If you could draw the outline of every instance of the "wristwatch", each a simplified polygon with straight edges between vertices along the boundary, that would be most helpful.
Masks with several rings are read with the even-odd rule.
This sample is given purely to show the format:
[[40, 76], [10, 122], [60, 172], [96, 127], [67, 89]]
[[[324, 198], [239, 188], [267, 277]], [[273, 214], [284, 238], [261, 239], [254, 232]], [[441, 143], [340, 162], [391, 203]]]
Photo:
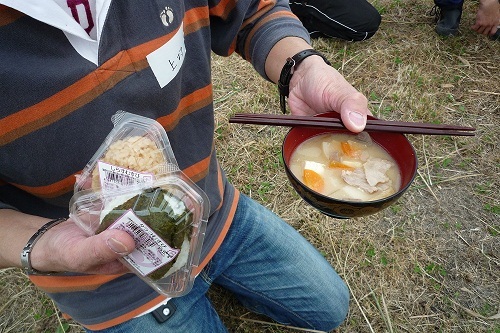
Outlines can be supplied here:
[[324, 62], [331, 66], [331, 64], [324, 55], [317, 51], [313, 49], [307, 49], [298, 53], [291, 57], [287, 58], [286, 62], [282, 69], [279, 79], [278, 84], [278, 88], [280, 95], [280, 106], [283, 113], [286, 113], [286, 105], [285, 100], [289, 93], [289, 84], [294, 71], [301, 62], [306, 58], [313, 55], [317, 55], [323, 58]]
[[52, 220], [43, 225], [28, 241], [21, 253], [21, 263], [24, 270], [26, 274], [31, 275], [52, 275], [56, 272], [41, 272], [34, 269], [31, 265], [31, 252], [34, 246], [40, 237], [47, 231], [51, 228], [67, 220], [69, 218], [57, 218], [59, 219]]

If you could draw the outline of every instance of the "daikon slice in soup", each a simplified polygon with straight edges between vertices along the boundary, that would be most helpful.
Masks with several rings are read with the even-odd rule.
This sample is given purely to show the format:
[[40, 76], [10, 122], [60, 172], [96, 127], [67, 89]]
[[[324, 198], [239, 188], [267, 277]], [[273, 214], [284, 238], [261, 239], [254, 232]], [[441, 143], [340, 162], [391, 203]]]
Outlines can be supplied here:
[[399, 169], [395, 161], [379, 144], [372, 140], [368, 133], [364, 132], [358, 134], [347, 134], [331, 133], [323, 134], [310, 138], [299, 145], [292, 154], [290, 160], [290, 169], [294, 176], [308, 187], [321, 194], [337, 199], [347, 201], [374, 201], [391, 195], [398, 191], [401, 185], [401, 178]]

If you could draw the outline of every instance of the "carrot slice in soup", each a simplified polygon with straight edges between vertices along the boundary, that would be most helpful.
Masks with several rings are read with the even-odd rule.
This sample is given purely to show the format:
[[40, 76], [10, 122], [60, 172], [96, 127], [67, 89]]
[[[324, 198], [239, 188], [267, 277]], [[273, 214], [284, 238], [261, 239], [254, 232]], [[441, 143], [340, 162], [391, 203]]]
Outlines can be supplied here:
[[315, 191], [317, 192], [321, 192], [323, 190], [324, 186], [324, 181], [322, 177], [316, 172], [312, 170], [308, 169], [304, 169], [303, 175], [304, 183], [309, 187]]
[[351, 157], [355, 156], [355, 149], [346, 141], [342, 141], [341, 143], [341, 147], [344, 154]]
[[336, 161], [332, 161], [329, 163], [329, 167], [332, 168], [338, 168], [346, 170], [354, 170], [354, 168], [345, 164], [341, 162]]

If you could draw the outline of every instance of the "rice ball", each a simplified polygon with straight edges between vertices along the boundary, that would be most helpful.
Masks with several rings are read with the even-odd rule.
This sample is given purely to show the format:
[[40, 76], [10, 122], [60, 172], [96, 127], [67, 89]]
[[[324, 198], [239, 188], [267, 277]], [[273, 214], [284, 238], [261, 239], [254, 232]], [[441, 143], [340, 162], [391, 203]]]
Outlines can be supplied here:
[[[116, 141], [111, 144], [105, 154], [100, 159], [100, 161], [128, 169], [138, 172], [154, 172], [155, 168], [160, 165], [164, 165], [166, 162], [163, 154], [154, 141], [147, 137], [139, 136], [133, 136], [122, 139]], [[99, 173], [98, 168], [94, 168], [92, 175], [92, 188], [95, 192], [101, 188]]]

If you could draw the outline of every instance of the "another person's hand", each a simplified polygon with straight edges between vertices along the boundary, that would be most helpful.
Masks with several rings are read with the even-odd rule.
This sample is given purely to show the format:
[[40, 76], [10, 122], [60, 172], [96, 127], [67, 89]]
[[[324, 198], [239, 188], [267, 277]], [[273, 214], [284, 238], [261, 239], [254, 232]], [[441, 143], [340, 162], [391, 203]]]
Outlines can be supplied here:
[[341, 118], [345, 126], [350, 130], [354, 132], [359, 132], [363, 130], [366, 123], [367, 115], [372, 115], [368, 108], [367, 99], [363, 94], [359, 92], [350, 84], [346, 80], [339, 72], [332, 67], [328, 65], [318, 56], [311, 56], [304, 59], [297, 68], [291, 79], [288, 102], [292, 114], [299, 115], [313, 115], [319, 113], [330, 111], [336, 111], [341, 114]]
[[48, 230], [38, 241], [33, 248], [31, 256], [31, 262], [34, 269], [43, 272], [53, 271], [60, 272], [74, 272], [92, 274], [117, 274], [129, 272], [129, 269], [122, 264], [118, 259], [123, 256], [129, 253], [134, 249], [135, 245], [133, 238], [126, 231], [116, 230], [106, 230], [96, 235], [90, 237], [77, 225], [73, 221], [69, 220]]
[[476, 15], [476, 19], [475, 23], [472, 27], [472, 29], [481, 34], [486, 35], [492, 35], [496, 33], [498, 25], [500, 24], [500, 3], [496, 0], [480, 0], [479, 7]]

